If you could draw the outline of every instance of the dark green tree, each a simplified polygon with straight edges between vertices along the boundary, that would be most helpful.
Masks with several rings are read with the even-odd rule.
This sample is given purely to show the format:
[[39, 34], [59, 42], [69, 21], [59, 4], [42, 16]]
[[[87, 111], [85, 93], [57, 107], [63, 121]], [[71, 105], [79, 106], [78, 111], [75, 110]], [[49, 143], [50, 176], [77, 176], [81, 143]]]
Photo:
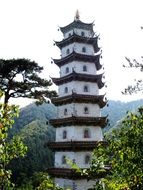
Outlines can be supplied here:
[[[10, 180], [12, 172], [7, 168], [7, 166], [10, 162], [12, 160], [21, 156], [23, 157], [25, 155], [27, 148], [22, 142], [20, 138], [18, 137], [14, 137], [10, 140], [8, 140], [8, 132], [9, 130], [12, 126], [14, 122], [14, 116], [15, 118], [18, 114], [18, 108], [15, 106], [10, 106], [7, 104], [2, 104], [1, 102], [0, 107], [0, 189], [2, 190], [7, 189], [12, 185]], [[3, 94], [0, 90], [0, 99], [3, 95]]]
[[110, 134], [106, 135], [106, 139], [108, 142], [108, 146], [105, 147], [101, 142], [94, 151], [93, 160], [89, 172], [87, 171], [88, 176], [92, 178], [96, 177], [97, 172], [102, 170], [106, 172], [108, 168], [112, 168], [107, 173], [106, 177], [102, 181], [105, 185], [107, 190], [134, 190], [141, 190], [143, 186], [143, 130], [143, 108], [140, 108], [136, 114], [130, 113], [127, 116], [123, 121], [120, 128], [116, 129]]
[[49, 88], [52, 84], [51, 80], [42, 79], [39, 75], [42, 71], [44, 67], [37, 66], [39, 65], [35, 62], [28, 59], [12, 59], [8, 60], [0, 59], [0, 89], [4, 91], [5, 93], [4, 104], [8, 103], [9, 99], [12, 98], [24, 97], [38, 100], [39, 103], [46, 102], [47, 102], [47, 99], [53, 97], [51, 96], [56, 96], [56, 92], [51, 90], [49, 90]]

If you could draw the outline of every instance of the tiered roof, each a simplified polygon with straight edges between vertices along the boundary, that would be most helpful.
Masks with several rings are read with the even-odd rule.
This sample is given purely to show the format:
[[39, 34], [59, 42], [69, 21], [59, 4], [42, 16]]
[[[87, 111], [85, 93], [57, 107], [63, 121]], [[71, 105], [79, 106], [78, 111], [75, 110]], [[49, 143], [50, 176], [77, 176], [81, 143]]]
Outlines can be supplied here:
[[[81, 175], [81, 173], [76, 171], [75, 169], [67, 168], [49, 168], [48, 170], [48, 174], [50, 174], [52, 176], [62, 178], [60, 177], [67, 179], [89, 179], [89, 177], [85, 174]], [[110, 166], [103, 168], [97, 173], [98, 172], [94, 173], [96, 172], [93, 173], [93, 178], [91, 176], [90, 179], [101, 178], [104, 178], [107, 174], [108, 170], [109, 172]], [[83, 167], [82, 169], [84, 169]]]
[[71, 23], [70, 24], [63, 27], [60, 27], [61, 32], [65, 33], [69, 31], [74, 29], [75, 28], [79, 29], [90, 30], [91, 32], [95, 32], [93, 30], [93, 23], [85, 23], [77, 19], [78, 20], [75, 20]]
[[52, 78], [53, 82], [57, 85], [61, 85], [65, 83], [67, 83], [73, 81], [79, 81], [90, 82], [97, 83], [98, 87], [101, 89], [104, 85], [104, 83], [102, 81], [102, 76], [103, 74], [96, 75], [86, 74], [77, 73], [74, 71], [68, 75], [64, 76], [65, 77], [56, 78]]
[[100, 54], [94, 55], [89, 55], [78, 53], [73, 50], [73, 52], [65, 57], [64, 57], [60, 59], [53, 59], [54, 63], [59, 67], [60, 67], [73, 61], [79, 61], [83, 62], [94, 63], [96, 67], [97, 71], [98, 70], [102, 68], [102, 65], [100, 63]]
[[66, 46], [75, 42], [82, 43], [90, 44], [93, 45], [94, 51], [96, 53], [101, 49], [99, 48], [97, 43], [98, 37], [99, 36], [88, 38], [90, 37], [81, 36], [77, 35], [74, 31], [73, 34], [67, 38], [62, 40], [63, 41], [56, 42], [55, 40], [55, 43], [60, 49]]
[[[98, 44], [97, 45], [98, 36], [94, 37], [93, 22], [88, 24], [80, 21], [77, 13], [74, 21], [68, 25], [64, 27], [60, 27], [61, 32], [66, 33], [72, 30], [72, 35], [63, 40], [59, 42], [54, 43], [61, 49], [64, 47], [76, 42], [79, 43], [89, 44], [93, 46], [95, 54], [91, 55], [87, 55], [86, 53], [77, 53], [73, 48], [73, 52], [66, 56], [59, 59], [53, 59], [54, 63], [59, 67], [70, 63], [74, 61], [79, 61], [82, 63], [95, 64], [96, 69], [99, 70], [103, 67], [100, 63], [100, 56]], [[101, 128], [105, 127], [108, 121], [107, 117], [96, 117], [78, 116], [76, 113], [68, 117], [63, 116], [63, 118], [51, 119], [50, 124], [54, 127], [64, 127], [68, 126], [68, 127], [72, 126], [79, 127], [77, 126], [83, 127], [87, 126], [98, 127], [100, 126]], [[56, 151], [74, 151], [72, 152], [79, 151], [91, 151], [99, 144], [97, 143], [102, 143], [106, 145], [107, 143], [103, 141], [97, 142], [99, 141], [92, 141], [89, 139], [78, 141], [66, 141], [48, 142], [48, 146]], [[102, 109], [107, 103], [103, 100], [105, 95], [95, 95], [77, 94], [73, 91], [72, 94], [65, 96], [54, 98], [53, 97], [52, 102], [57, 106], [73, 103], [89, 103], [98, 104]], [[53, 82], [57, 85], [61, 85], [73, 81], [82, 81], [86, 82], [97, 83], [98, 87], [101, 88], [105, 85], [102, 81], [102, 74], [95, 75], [78, 73], [74, 71], [73, 72], [63, 77], [57, 78], [52, 78]], [[79, 179], [87, 179], [87, 175], [82, 175], [73, 169], [69, 168], [64, 168], [62, 167], [58, 168], [54, 167], [49, 169], [48, 173], [52, 176], [60, 178]], [[89, 31], [92, 37], [80, 36], [76, 34], [74, 29], [81, 29]], [[106, 174], [106, 169], [96, 173], [96, 178], [103, 178]]]
[[52, 103], [56, 106], [68, 104], [73, 103], [92, 103], [97, 104], [101, 107], [99, 108], [103, 108], [106, 104], [106, 101], [102, 100], [104, 99], [104, 95], [90, 95], [82, 94], [78, 94], [74, 92], [70, 95], [60, 97], [52, 98]]
[[47, 146], [55, 151], [82, 151], [86, 150], [93, 151], [93, 149], [100, 143], [101, 145], [101, 143], [105, 145], [107, 145], [107, 142], [105, 141], [99, 141], [101, 142], [97, 141], [71, 141], [61, 142], [57, 141], [59, 142], [49, 142], [48, 141]]
[[107, 119], [107, 117], [86, 117], [82, 116], [84, 117], [76, 116], [72, 116], [70, 117], [62, 118], [52, 119], [50, 120], [50, 124], [55, 127], [71, 126], [73, 125], [86, 126], [84, 125], [89, 126], [95, 126], [93, 127], [100, 126], [102, 128], [104, 128], [105, 127], [107, 122], [108, 122]]

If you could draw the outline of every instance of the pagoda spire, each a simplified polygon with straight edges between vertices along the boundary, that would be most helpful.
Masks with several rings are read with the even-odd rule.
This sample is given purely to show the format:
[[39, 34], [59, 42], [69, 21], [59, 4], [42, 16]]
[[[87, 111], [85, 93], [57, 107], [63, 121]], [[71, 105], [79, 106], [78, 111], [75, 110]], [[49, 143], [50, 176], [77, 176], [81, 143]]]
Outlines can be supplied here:
[[80, 20], [80, 18], [79, 11], [77, 9], [75, 16], [75, 21]]

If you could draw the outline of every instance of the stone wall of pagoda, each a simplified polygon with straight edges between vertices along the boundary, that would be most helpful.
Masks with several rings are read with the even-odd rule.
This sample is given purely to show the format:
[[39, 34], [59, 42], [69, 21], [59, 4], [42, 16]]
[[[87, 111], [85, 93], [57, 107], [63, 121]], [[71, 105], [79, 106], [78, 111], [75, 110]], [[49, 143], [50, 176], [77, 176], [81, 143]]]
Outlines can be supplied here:
[[[100, 112], [100, 108], [98, 104], [92, 105], [94, 104], [88, 103], [80, 103], [82, 104], [75, 103], [71, 103], [73, 104], [63, 105], [58, 107], [58, 117], [60, 118], [71, 117], [72, 115], [77, 116], [81, 116], [86, 117], [88, 116], [93, 117], [99, 117], [101, 116]], [[87, 111], [85, 110], [86, 108], [87, 110]], [[66, 109], [66, 113], [65, 111]], [[77, 114], [78, 112], [78, 115]]]
[[[96, 84], [89, 82], [75, 81], [71, 81], [73, 82], [66, 83], [62, 85], [61, 84], [58, 90], [59, 90], [58, 92], [59, 96], [65, 96], [71, 94], [73, 93], [71, 92], [75, 92], [79, 94], [85, 94], [94, 95], [98, 95], [99, 93], [99, 89], [97, 85], [97, 82]], [[85, 86], [87, 86], [87, 92], [85, 92]]]
[[[60, 77], [66, 76], [67, 75], [73, 71], [73, 70], [78, 73], [88, 74], [92, 74], [96, 75], [97, 71], [95, 66], [94, 64], [90, 64], [85, 62], [73, 61], [74, 62], [70, 62], [67, 66], [67, 64], [62, 66], [60, 69]], [[84, 71], [85, 65], [86, 67], [86, 71]]]
[[91, 154], [91, 151], [86, 151], [74, 152], [68, 151], [64, 152], [60, 151], [62, 152], [56, 152], [55, 155], [55, 165], [56, 167], [71, 168], [71, 166], [70, 165], [65, 163], [64, 165], [62, 162], [63, 155], [67, 157], [65, 158], [72, 160], [70, 161], [74, 160], [79, 167], [82, 168], [88, 168], [89, 166], [89, 162], [88, 164], [86, 163], [85, 162], [85, 157], [88, 156], [86, 155], [91, 156], [92, 152]]
[[93, 32], [92, 32], [88, 30], [83, 29], [85, 30], [81, 29], [77, 28], [79, 29], [74, 28], [76, 29], [72, 30], [71, 30], [65, 33], [64, 35], [64, 39], [65, 39], [72, 35], [73, 33], [73, 32], [78, 35], [81, 36], [83, 36], [83, 32], [85, 37], [92, 37], [93, 36]]
[[[55, 153], [55, 160], [54, 167], [49, 170], [49, 174], [54, 178], [57, 184], [65, 189], [68, 188], [74, 190], [86, 190], [94, 185], [96, 181], [87, 181], [87, 176], [83, 175], [82, 176], [78, 173], [67, 163], [67, 159], [74, 162], [81, 168], [89, 168], [90, 162], [91, 162], [92, 152], [99, 141], [104, 143], [103, 138], [102, 129], [106, 124], [106, 117], [101, 117], [101, 108], [105, 107], [106, 102], [104, 102], [104, 95], [99, 95], [99, 90], [105, 85], [102, 81], [102, 74], [97, 72], [103, 67], [100, 63], [100, 49], [98, 46], [98, 36], [94, 35], [93, 27], [93, 23], [87, 24], [80, 21], [77, 14], [77, 18], [70, 24], [64, 27], [59, 27], [64, 36], [63, 40], [55, 43], [61, 50], [61, 59], [53, 59], [54, 63], [60, 68], [60, 78], [52, 78], [53, 82], [58, 86], [58, 97], [51, 100], [57, 107], [57, 118], [50, 120], [50, 124], [56, 128], [56, 138], [55, 142], [49, 142], [48, 144], [50, 148], [52, 148]], [[100, 174], [97, 179], [102, 177]]]
[[[88, 139], [89, 138], [84, 138], [84, 133], [85, 129], [89, 130], [90, 138], [91, 142], [92, 140], [95, 141], [102, 141], [103, 136], [102, 133], [101, 127], [97, 126], [95, 127], [89, 126], [91, 127], [87, 126], [82, 126], [82, 128], [78, 126], [69, 126], [71, 127], [66, 127], [66, 128], [65, 130], [65, 127], [60, 127], [56, 129], [56, 141], [71, 141], [71, 139], [74, 141], [79, 141], [79, 140], [83, 141], [87, 141]], [[67, 132], [67, 136], [64, 140], [63, 137], [63, 132], [66, 130]]]
[[75, 185], [74, 185], [72, 180], [64, 179], [64, 180], [60, 178], [56, 178], [55, 181], [57, 184], [62, 184], [60, 185], [66, 189], [67, 187], [67, 189], [72, 187], [75, 186], [75, 189], [82, 190], [84, 190], [81, 188], [85, 187], [85, 189], [88, 189], [94, 186], [92, 185], [95, 185], [95, 181], [90, 181], [92, 180], [88, 181], [82, 180], [77, 180]]
[[[62, 57], [66, 57], [67, 56], [74, 51], [73, 50], [73, 48], [75, 52], [78, 53], [89, 55], [94, 55], [94, 50], [93, 45], [86, 44], [86, 47], [84, 43], [83, 44], [81, 43], [74, 43], [72, 44], [71, 44], [63, 48], [62, 49], [61, 54], [62, 52]], [[83, 52], [83, 48], [87, 48], [85, 50], [85, 52]]]

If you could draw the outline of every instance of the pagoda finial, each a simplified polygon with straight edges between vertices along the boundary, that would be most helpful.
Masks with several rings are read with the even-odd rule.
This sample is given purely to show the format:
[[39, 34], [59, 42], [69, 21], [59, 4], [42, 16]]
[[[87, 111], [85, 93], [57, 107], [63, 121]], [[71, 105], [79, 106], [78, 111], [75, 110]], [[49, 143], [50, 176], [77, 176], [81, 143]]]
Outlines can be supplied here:
[[76, 21], [80, 19], [79, 11], [77, 10], [75, 15], [75, 19]]

